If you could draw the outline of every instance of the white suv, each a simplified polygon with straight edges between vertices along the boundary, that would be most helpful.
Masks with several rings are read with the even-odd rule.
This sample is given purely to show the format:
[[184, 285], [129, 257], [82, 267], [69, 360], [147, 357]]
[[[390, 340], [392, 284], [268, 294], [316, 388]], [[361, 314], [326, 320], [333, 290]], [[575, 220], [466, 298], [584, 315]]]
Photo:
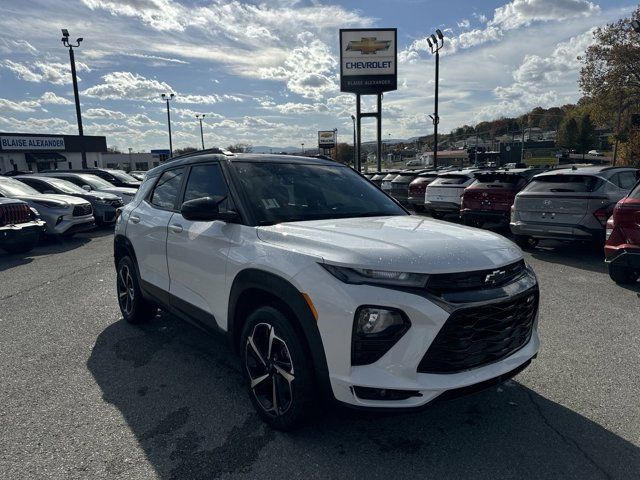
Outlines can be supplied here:
[[497, 234], [411, 215], [353, 169], [325, 160], [285, 156], [200, 152], [174, 160], [149, 171], [135, 199], [124, 208], [116, 223], [115, 248], [118, 299], [124, 318], [130, 322], [149, 321], [160, 307], [207, 330], [222, 331], [240, 355], [250, 397], [261, 417], [275, 428], [290, 428], [320, 394], [353, 407], [390, 409], [420, 407], [442, 395], [447, 396], [497, 383], [526, 368], [538, 350], [537, 318], [539, 292], [535, 274], [525, 265], [520, 248]]

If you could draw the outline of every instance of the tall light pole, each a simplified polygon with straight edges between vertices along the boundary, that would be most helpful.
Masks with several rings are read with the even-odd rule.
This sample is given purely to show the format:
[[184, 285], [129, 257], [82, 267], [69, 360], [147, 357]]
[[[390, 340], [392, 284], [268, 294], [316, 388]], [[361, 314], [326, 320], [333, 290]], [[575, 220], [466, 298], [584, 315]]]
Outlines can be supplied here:
[[444, 37], [442, 33], [439, 29], [436, 29], [436, 33], [431, 35], [427, 40], [429, 46], [432, 54], [435, 54], [435, 109], [434, 114], [429, 116], [433, 120], [434, 130], [434, 139], [433, 162], [433, 167], [437, 169], [438, 163], [437, 157], [438, 147], [438, 142], [437, 131], [439, 122], [438, 107], [439, 79], [439, 52], [444, 43]]
[[302, 150], [302, 154], [303, 154], [305, 153], [304, 146], [306, 144], [302, 143], [301, 144]]
[[357, 167], [356, 157], [358, 152], [355, 150], [357, 150], [356, 139], [356, 119], [354, 115], [351, 115], [351, 117], [353, 125], [353, 134], [354, 154], [354, 159], [353, 157], [354, 164], [354, 168], [358, 168]]
[[62, 29], [62, 44], [69, 49], [69, 53], [75, 102], [77, 120], [79, 135], [81, 138], [81, 148], [82, 168], [86, 170], [87, 166], [86, 151], [83, 135], [83, 129], [79, 96], [74, 52], [73, 48], [78, 48], [83, 40], [82, 37], [76, 39], [76, 44], [69, 43], [69, 33], [67, 29]]
[[333, 129], [334, 135], [334, 139], [335, 143], [334, 150], [334, 160], [337, 161], [338, 161], [338, 133], [337, 135], [338, 129], [336, 128]]
[[203, 151], [205, 148], [203, 133], [203, 119], [204, 119], [206, 115], [204, 114], [196, 114], [196, 118], [199, 120], [200, 126], [201, 140], [202, 146]]
[[169, 158], [172, 158], [173, 154], [172, 143], [171, 124], [170, 113], [170, 108], [169, 103], [175, 96], [174, 92], [170, 94], [162, 94], [161, 97], [166, 103], [167, 116], [168, 128], [169, 139], [170, 153]]

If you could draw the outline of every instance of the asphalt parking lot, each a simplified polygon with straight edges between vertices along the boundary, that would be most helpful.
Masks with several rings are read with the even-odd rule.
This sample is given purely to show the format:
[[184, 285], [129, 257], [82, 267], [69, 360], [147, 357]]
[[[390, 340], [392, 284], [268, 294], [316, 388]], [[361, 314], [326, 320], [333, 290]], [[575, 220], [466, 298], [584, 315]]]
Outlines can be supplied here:
[[131, 479], [300, 478], [442, 478], [629, 479], [640, 476], [640, 287], [620, 288], [609, 280], [599, 252], [586, 247], [556, 244], [526, 255], [539, 277], [542, 293], [540, 327], [543, 344], [540, 354], [528, 369], [503, 386], [452, 401], [436, 403], [421, 413], [394, 415], [357, 414], [340, 408], [322, 412], [295, 433], [272, 432], [259, 421], [242, 386], [238, 365], [225, 343], [163, 313], [148, 326], [131, 326], [122, 321], [115, 296], [115, 274], [112, 261], [112, 231], [100, 230], [63, 242], [49, 242], [22, 256], [0, 255], [0, 478]]

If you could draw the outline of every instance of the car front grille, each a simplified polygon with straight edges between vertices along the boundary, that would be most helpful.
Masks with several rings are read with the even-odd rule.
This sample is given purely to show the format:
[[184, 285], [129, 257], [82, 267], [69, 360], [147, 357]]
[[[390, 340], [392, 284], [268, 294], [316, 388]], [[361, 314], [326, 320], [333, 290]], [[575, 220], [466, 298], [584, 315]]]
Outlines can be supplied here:
[[29, 206], [23, 203], [18, 203], [14, 204], [8, 204], [0, 205], [0, 226], [17, 224], [29, 222], [31, 219], [31, 212]]
[[109, 202], [110, 205], [116, 208], [122, 207], [124, 204], [122, 200], [120, 199], [116, 199], [118, 200], [113, 200]]
[[78, 205], [74, 207], [73, 212], [73, 216], [83, 216], [87, 215], [92, 214], [93, 210], [90, 204], [87, 204], [83, 205]]
[[497, 269], [483, 270], [467, 272], [446, 274], [438, 274], [430, 275], [426, 288], [431, 293], [438, 295], [445, 293], [484, 289], [489, 288], [496, 288], [507, 284], [513, 281], [527, 270], [524, 260], [519, 261]]
[[479, 306], [462, 308], [453, 312], [434, 340], [418, 366], [419, 373], [449, 374], [468, 370], [496, 362], [511, 355], [528, 343], [531, 337], [538, 308], [539, 293], [537, 286], [513, 298]]

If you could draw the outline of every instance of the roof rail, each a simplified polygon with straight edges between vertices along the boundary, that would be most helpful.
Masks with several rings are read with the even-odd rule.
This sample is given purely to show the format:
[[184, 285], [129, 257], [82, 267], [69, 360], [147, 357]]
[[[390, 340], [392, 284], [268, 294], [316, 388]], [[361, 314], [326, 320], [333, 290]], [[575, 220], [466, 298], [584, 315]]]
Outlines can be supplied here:
[[194, 152], [189, 152], [178, 156], [172, 157], [164, 162], [166, 163], [177, 159], [181, 159], [193, 156], [204, 154], [221, 154], [229, 156], [233, 156], [235, 153], [216, 147], [206, 149], [193, 151]]
[[621, 165], [617, 165], [619, 166], [608, 166], [603, 168], [602, 171], [612, 170], [615, 169], [635, 168], [636, 167]]

